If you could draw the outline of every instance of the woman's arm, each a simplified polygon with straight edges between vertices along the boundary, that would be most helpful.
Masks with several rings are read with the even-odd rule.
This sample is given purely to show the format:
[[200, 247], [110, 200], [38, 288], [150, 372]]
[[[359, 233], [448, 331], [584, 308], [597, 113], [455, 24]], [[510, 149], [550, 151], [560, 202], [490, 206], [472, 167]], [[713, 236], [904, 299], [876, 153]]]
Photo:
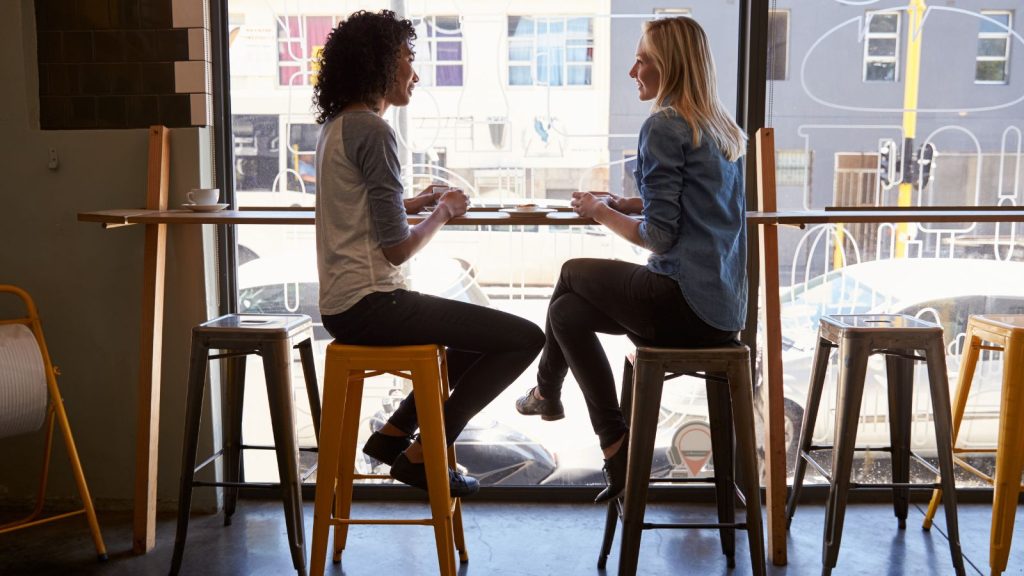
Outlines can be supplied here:
[[[643, 247], [644, 243], [639, 231], [641, 222], [621, 212], [611, 205], [611, 199], [618, 198], [612, 195], [598, 196], [588, 192], [574, 192], [571, 205], [578, 215], [591, 218], [608, 228], [621, 237], [632, 243]], [[616, 204], [621, 205], [618, 201]]]
[[468, 208], [468, 198], [461, 190], [451, 189], [442, 196], [436, 209], [425, 219], [415, 226], [411, 227], [409, 235], [402, 241], [394, 245], [382, 248], [383, 254], [391, 264], [398, 266], [407, 261], [428, 243], [444, 224], [453, 218], [465, 214]]

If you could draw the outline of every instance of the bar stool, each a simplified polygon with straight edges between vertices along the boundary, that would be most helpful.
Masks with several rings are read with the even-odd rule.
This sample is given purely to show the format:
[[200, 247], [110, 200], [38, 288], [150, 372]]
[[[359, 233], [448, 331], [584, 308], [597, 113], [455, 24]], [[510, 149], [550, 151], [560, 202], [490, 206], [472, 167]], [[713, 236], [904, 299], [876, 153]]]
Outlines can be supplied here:
[[[620, 547], [619, 576], [633, 576], [637, 571], [642, 530], [719, 528], [723, 552], [730, 568], [734, 567], [735, 529], [747, 529], [752, 573], [761, 576], [766, 573], [759, 481], [757, 468], [749, 348], [739, 344], [719, 348], [680, 349], [637, 347], [635, 359], [625, 358], [621, 405], [630, 425], [626, 487], [623, 497], [609, 502], [603, 543], [598, 562], [599, 569], [604, 569], [610, 551], [618, 518], [622, 518], [623, 532]], [[685, 375], [698, 377], [706, 380], [715, 478], [719, 523], [647, 523], [644, 519], [649, 483], [709, 483], [707, 478], [685, 479], [651, 478], [650, 474], [664, 382]], [[733, 435], [734, 431], [746, 499], [738, 490], [733, 475]], [[745, 522], [735, 522], [734, 496], [738, 493], [747, 510]]]
[[[456, 576], [455, 549], [459, 551], [461, 563], [468, 561], [462, 526], [460, 499], [450, 497], [447, 468], [456, 464], [454, 447], [447, 445], [444, 429], [443, 406], [448, 397], [447, 365], [444, 346], [438, 345], [399, 346], [393, 347], [330, 344], [327, 349], [326, 357], [322, 430], [314, 511], [313, 534], [311, 546], [311, 575], [320, 576], [324, 573], [329, 527], [335, 526], [333, 562], [340, 562], [350, 524], [407, 524], [433, 526], [441, 576]], [[389, 374], [410, 380], [412, 384], [425, 462], [431, 517], [422, 519], [351, 519], [352, 489], [354, 479], [387, 479], [387, 475], [355, 473], [354, 464], [364, 379], [383, 374]]]
[[[1020, 484], [1024, 454], [1021, 449], [1024, 444], [1024, 331], [1024, 315], [971, 315], [968, 320], [964, 351], [961, 363], [954, 403], [953, 420], [953, 460], [972, 474], [994, 485], [993, 512], [990, 540], [990, 566], [992, 575], [997, 575], [1006, 570], [1020, 491], [1024, 488]], [[968, 398], [980, 350], [999, 351], [1003, 354], [1002, 389], [1000, 407], [1000, 425], [997, 446], [995, 450], [959, 449], [955, 446]], [[962, 453], [994, 453], [996, 457], [994, 479], [957, 456]], [[933, 494], [923, 525], [928, 530], [942, 498], [942, 490], [937, 489]]]
[[[319, 438], [320, 402], [312, 350], [312, 321], [307, 315], [228, 314], [193, 327], [184, 430], [176, 539], [171, 568], [172, 576], [179, 572], [186, 540], [193, 486], [225, 486], [225, 525], [229, 525], [236, 506], [238, 487], [280, 488], [282, 495], [290, 549], [294, 567], [300, 575], [306, 575], [301, 486], [298, 471], [298, 451], [292, 414], [291, 348], [299, 349], [315, 435]], [[268, 393], [268, 400], [275, 446], [244, 446], [241, 441], [243, 397], [246, 357], [251, 354], [262, 356]], [[196, 467], [196, 457], [208, 359], [227, 359], [227, 375], [223, 405], [224, 447]], [[268, 449], [276, 451], [280, 483], [240, 482], [241, 449]], [[221, 456], [225, 461], [223, 482], [203, 482], [195, 480], [194, 475]], [[210, 354], [209, 350], [221, 350], [219, 354]]]
[[[905, 315], [904, 314], [822, 316], [799, 443], [799, 449], [792, 489], [787, 506], [787, 526], [791, 524], [808, 464], [830, 481], [830, 488], [826, 511], [823, 552], [823, 576], [828, 576], [837, 563], [849, 489], [885, 486], [893, 487], [894, 509], [900, 529], [905, 529], [910, 489], [943, 487], [952, 492], [954, 484], [951, 444], [949, 395], [942, 330], [940, 326]], [[883, 353], [886, 358], [891, 446], [880, 448], [856, 448], [855, 444], [869, 356]], [[914, 366], [916, 360], [927, 361], [939, 466], [938, 470], [910, 449], [910, 435]], [[823, 390], [831, 350], [838, 346], [839, 366], [835, 423], [835, 444], [831, 446], [812, 445], [812, 438]], [[850, 481], [854, 451], [887, 451], [891, 453], [892, 484], [862, 484]], [[964, 575], [954, 494], [946, 503], [947, 530], [952, 559], [957, 575]], [[911, 456], [941, 479], [941, 483], [912, 484], [908, 481]], [[832, 470], [831, 475], [812, 458], [812, 452], [832, 450]]]

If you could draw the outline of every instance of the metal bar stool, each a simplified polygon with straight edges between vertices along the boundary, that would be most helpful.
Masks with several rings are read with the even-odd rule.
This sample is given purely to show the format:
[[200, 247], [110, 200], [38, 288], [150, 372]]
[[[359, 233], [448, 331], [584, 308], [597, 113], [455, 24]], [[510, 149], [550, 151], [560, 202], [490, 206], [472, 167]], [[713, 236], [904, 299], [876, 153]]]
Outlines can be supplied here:
[[[907, 315], [839, 315], [822, 317], [800, 437], [792, 490], [787, 505], [787, 526], [791, 524], [808, 464], [830, 481], [830, 488], [826, 511], [823, 551], [823, 576], [828, 576], [837, 563], [849, 489], [888, 486], [893, 489], [895, 514], [900, 529], [905, 529], [910, 489], [931, 489], [941, 486], [952, 492], [954, 482], [951, 443], [949, 395], [942, 330], [939, 326]], [[884, 354], [886, 359], [891, 447], [856, 448], [855, 444], [869, 355]], [[939, 470], [910, 450], [910, 434], [913, 382], [913, 363], [918, 360], [926, 360], [933, 409]], [[835, 423], [835, 442], [833, 446], [812, 445], [812, 438], [824, 386], [830, 351], [838, 346], [839, 366]], [[887, 484], [863, 484], [851, 481], [854, 451], [888, 451], [891, 455], [892, 482]], [[954, 494], [946, 503], [947, 530], [952, 559], [957, 575], [964, 575]], [[941, 483], [913, 484], [909, 482], [910, 457], [941, 478]], [[832, 450], [832, 474], [813, 459], [812, 452]]]
[[[1006, 570], [1011, 544], [1019, 495], [1023, 487], [1020, 483], [1024, 454], [1021, 449], [1024, 444], [1024, 348], [1024, 315], [971, 315], [968, 320], [966, 336], [953, 408], [953, 461], [976, 476], [994, 485], [993, 511], [990, 540], [990, 567], [992, 576], [1000, 574]], [[960, 449], [955, 447], [981, 349], [1001, 353], [1003, 362], [999, 434], [996, 449]], [[995, 478], [982, 472], [959, 457], [963, 453], [995, 453]], [[923, 525], [928, 530], [942, 498], [942, 490], [937, 489], [933, 494]]]
[[[605, 532], [597, 567], [604, 569], [610, 551], [618, 518], [622, 519], [623, 525], [618, 574], [622, 576], [636, 575], [642, 532], [649, 529], [719, 529], [723, 552], [730, 568], [735, 566], [735, 529], [746, 529], [748, 533], [752, 573], [761, 576], [766, 573], [760, 494], [757, 468], [749, 349], [741, 344], [727, 347], [694, 349], [673, 349], [638, 347], [633, 361], [627, 356], [624, 368], [621, 405], [630, 425], [626, 487], [623, 497], [609, 502]], [[715, 477], [689, 479], [651, 478], [650, 474], [664, 382], [683, 375], [699, 377], [706, 380]], [[719, 523], [647, 523], [644, 519], [649, 483], [706, 483], [715, 483]], [[734, 431], [745, 495], [737, 489], [733, 472], [733, 435]], [[742, 523], [735, 520], [734, 497], [737, 493], [747, 509], [746, 518]]]
[[[464, 564], [468, 559], [463, 533], [460, 498], [451, 498], [447, 470], [456, 466], [454, 446], [447, 446], [444, 428], [443, 407], [448, 395], [447, 365], [444, 347], [439, 345], [385, 347], [330, 344], [326, 354], [323, 418], [316, 491], [311, 549], [311, 575], [321, 576], [325, 569], [329, 526], [335, 526], [333, 562], [339, 562], [347, 540], [348, 526], [358, 524], [425, 525], [434, 527], [440, 574], [446, 576], [456, 576], [455, 550], [459, 550], [460, 560]], [[364, 379], [384, 374], [389, 374], [411, 380], [413, 389], [426, 470], [431, 517], [419, 519], [351, 519], [352, 488], [354, 479], [388, 479], [387, 475], [355, 473], [354, 464]]]
[[[282, 494], [290, 549], [295, 570], [303, 576], [306, 572], [301, 486], [298, 470], [299, 450], [295, 435], [292, 412], [291, 348], [299, 349], [315, 435], [319, 438], [320, 402], [312, 350], [312, 321], [307, 315], [275, 315], [229, 314], [193, 327], [182, 455], [176, 540], [172, 560], [171, 575], [177, 574], [181, 565], [187, 534], [193, 486], [225, 486], [225, 525], [230, 525], [239, 487], [279, 488]], [[246, 357], [251, 354], [262, 355], [275, 446], [244, 446], [241, 441], [243, 396]], [[209, 359], [227, 359], [227, 375], [223, 405], [224, 447], [196, 467], [196, 458], [203, 398]], [[243, 482], [239, 477], [242, 449], [276, 450], [280, 483]], [[222, 455], [225, 460], [224, 482], [195, 481], [195, 475]], [[210, 354], [209, 350], [221, 350], [220, 354]], [[317, 448], [302, 448], [313, 452]]]

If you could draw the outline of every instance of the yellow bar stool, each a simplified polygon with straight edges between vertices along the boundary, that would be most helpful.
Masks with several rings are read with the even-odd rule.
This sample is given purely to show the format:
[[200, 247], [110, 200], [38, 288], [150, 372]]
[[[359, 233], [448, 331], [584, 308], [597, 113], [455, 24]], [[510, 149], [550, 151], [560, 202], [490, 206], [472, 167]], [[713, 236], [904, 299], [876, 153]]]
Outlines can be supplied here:
[[[990, 541], [990, 573], [995, 576], [1005, 571], [1009, 555], [1019, 495], [1024, 486], [1020, 485], [1024, 453], [1021, 449], [1024, 444], [1024, 315], [971, 315], [969, 318], [954, 403], [953, 422], [954, 462], [978, 477], [994, 485], [993, 512]], [[956, 448], [957, 438], [981, 350], [1003, 352], [1002, 388], [1000, 406], [1000, 423], [997, 447], [993, 450], [966, 449]], [[996, 456], [994, 479], [963, 460], [957, 454], [994, 452]], [[942, 497], [942, 491], [935, 489], [923, 525], [925, 529], [929, 528]]]
[[[333, 561], [339, 562], [346, 543], [348, 526], [358, 524], [425, 525], [434, 527], [440, 574], [446, 576], [456, 576], [455, 550], [459, 550], [460, 562], [468, 562], [462, 527], [460, 498], [451, 498], [447, 468], [456, 464], [454, 447], [447, 445], [444, 429], [443, 406], [448, 397], [447, 365], [444, 346], [436, 345], [385, 347], [332, 344], [327, 347], [321, 430], [311, 552], [311, 576], [321, 576], [325, 569], [328, 531], [331, 525], [335, 527]], [[426, 471], [431, 517], [419, 519], [351, 519], [352, 489], [354, 479], [387, 479], [387, 475], [355, 473], [354, 465], [364, 379], [388, 373], [412, 381]]]

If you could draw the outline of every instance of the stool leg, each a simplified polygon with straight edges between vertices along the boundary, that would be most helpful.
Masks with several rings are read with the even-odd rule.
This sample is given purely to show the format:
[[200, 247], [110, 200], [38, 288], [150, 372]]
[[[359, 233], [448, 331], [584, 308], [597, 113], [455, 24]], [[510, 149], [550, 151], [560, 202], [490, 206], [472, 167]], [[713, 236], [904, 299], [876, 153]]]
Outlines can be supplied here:
[[813, 434], [819, 409], [825, 381], [829, 359], [834, 345], [829, 341], [823, 338], [819, 338], [816, 348], [810, 379], [807, 399], [804, 406], [804, 411], [795, 463], [793, 483], [786, 509], [787, 529], [790, 527], [800, 495], [807, 467], [807, 461], [813, 440]]
[[937, 336], [928, 343], [926, 351], [927, 363], [933, 410], [937, 454], [942, 485], [945, 495], [946, 533], [955, 570], [958, 576], [963, 576], [965, 571], [959, 538], [954, 471], [952, 452], [951, 413], [945, 355], [945, 348], [941, 337]]
[[835, 430], [835, 443], [833, 449], [832, 479], [827, 506], [824, 530], [823, 568], [822, 576], [828, 576], [836, 564], [841, 541], [853, 459], [869, 350], [848, 342], [842, 342], [839, 347], [840, 361]]
[[[621, 503], [619, 499], [612, 499], [608, 504], [606, 515], [604, 535], [597, 565], [599, 569], [605, 569], [607, 562], [607, 558], [610, 553], [619, 517]], [[627, 427], [631, 425], [632, 392], [633, 382], [633, 366], [628, 354], [624, 360], [620, 397], [620, 407], [626, 420]]]
[[[337, 483], [334, 496], [334, 518], [339, 519], [350, 519], [351, 512], [354, 477], [355, 473], [354, 466], [356, 454], [359, 423], [365, 373], [361, 371], [352, 371], [348, 375], [345, 391], [345, 409], [339, 427], [341, 431], [341, 442], [338, 451]], [[346, 546], [349, 524], [341, 524], [335, 526], [334, 537], [333, 562], [340, 562], [342, 552]]]
[[321, 419], [321, 406], [314, 359], [312, 347], [312, 339], [311, 337], [304, 340], [297, 345], [300, 355], [301, 362], [307, 393], [312, 421], [314, 429], [315, 437], [319, 442]]
[[[963, 349], [954, 404], [953, 421], [953, 445], [955, 449], [959, 430], [963, 417], [978, 359], [982, 340], [975, 333], [975, 329], [969, 320]], [[930, 529], [935, 514], [942, 498], [942, 489], [935, 489], [922, 525], [925, 530]]]
[[170, 572], [171, 576], [178, 574], [180, 568], [187, 536], [190, 508], [203, 399], [207, 370], [207, 348], [204, 340], [194, 336], [191, 345], [189, 373], [187, 388], [185, 417], [180, 476], [176, 536]]
[[441, 383], [437, 364], [432, 364], [420, 361], [413, 370], [414, 397], [421, 430], [420, 436], [424, 454], [429, 500], [432, 514], [440, 572], [449, 576], [455, 576], [455, 569], [451, 507], [451, 498], [448, 480], [447, 445], [444, 428]]
[[731, 364], [728, 375], [732, 409], [732, 419], [735, 427], [736, 445], [740, 467], [739, 472], [744, 488], [746, 519], [752, 570], [753, 576], [764, 576], [766, 572], [765, 551], [761, 505], [754, 418], [753, 413], [753, 391], [749, 360]]
[[311, 549], [310, 572], [311, 576], [323, 576], [325, 568], [328, 540], [336, 481], [339, 467], [338, 455], [342, 437], [341, 426], [346, 405], [346, 383], [348, 372], [347, 360], [342, 355], [334, 354], [328, 349], [325, 369], [323, 415], [323, 422], [329, 423], [319, 441], [318, 464]]
[[1024, 444], [1024, 387], [1020, 377], [1024, 370], [1024, 343], [1015, 335], [1005, 347], [999, 433], [997, 447], [992, 522], [990, 542], [990, 566], [992, 575], [998, 575], [1006, 569], [1019, 497], [1021, 476], [1024, 459], [1021, 449]]
[[292, 397], [290, 367], [290, 348], [286, 339], [263, 345], [262, 353], [267, 385], [268, 396], [280, 481], [288, 538], [294, 567], [300, 575], [305, 575], [305, 553], [301, 490], [301, 485], [298, 474], [298, 447], [295, 435], [292, 408]]
[[[714, 479], [719, 523], [730, 524], [735, 523], [735, 491], [733, 437], [732, 409], [728, 385], [707, 379], [705, 383], [709, 410], [709, 422], [711, 433], [713, 463], [715, 472]], [[722, 552], [727, 558], [728, 568], [735, 568], [735, 528], [723, 528], [719, 529]]]
[[[888, 401], [890, 436], [892, 483], [909, 484], [910, 474], [910, 444], [914, 366], [913, 360], [892, 355], [886, 355]], [[893, 497], [894, 513], [898, 521], [899, 529], [905, 529], [909, 502], [909, 487], [893, 487]]]
[[650, 417], [659, 413], [665, 372], [661, 363], [643, 358], [638, 352], [634, 369], [632, 413], [630, 419], [631, 425], [629, 437], [627, 473], [623, 502], [623, 526], [620, 547], [619, 576], [632, 576], [636, 574], [641, 540], [657, 424], [657, 417]]
[[[452, 515], [453, 523], [453, 531], [456, 551], [458, 552], [460, 564], [469, 562], [467, 546], [465, 544], [462, 515], [461, 499], [456, 499]], [[450, 389], [448, 377], [448, 366], [445, 346], [438, 345], [438, 351], [440, 362], [440, 372], [442, 400], [446, 403], [449, 399]], [[448, 458], [449, 466], [453, 469], [457, 467], [457, 460], [454, 440], [448, 445]]]
[[[224, 448], [225, 468], [224, 473], [226, 482], [241, 482], [242, 434], [242, 418], [244, 402], [244, 385], [246, 360], [245, 356], [227, 358], [226, 397], [224, 404]], [[230, 525], [236, 508], [238, 493], [238, 487], [225, 487], [224, 492], [224, 526]]]

